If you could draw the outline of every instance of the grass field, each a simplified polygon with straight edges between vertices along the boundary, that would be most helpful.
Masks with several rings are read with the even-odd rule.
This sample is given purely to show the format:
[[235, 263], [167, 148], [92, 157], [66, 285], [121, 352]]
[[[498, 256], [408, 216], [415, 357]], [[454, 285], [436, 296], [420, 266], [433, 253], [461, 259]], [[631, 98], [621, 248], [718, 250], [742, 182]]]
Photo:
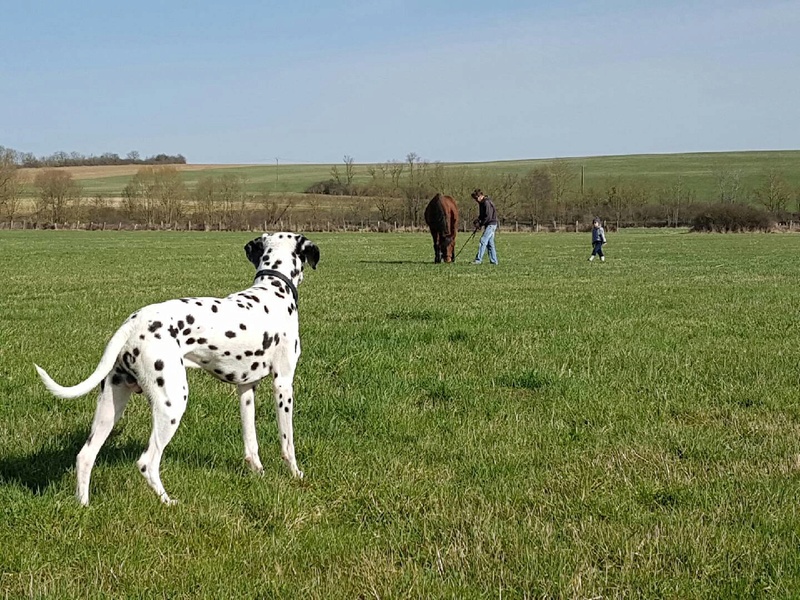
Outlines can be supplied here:
[[[686, 188], [694, 190], [699, 200], [704, 202], [717, 199], [716, 178], [721, 169], [739, 172], [743, 190], [756, 188], [762, 184], [766, 173], [771, 170], [781, 173], [792, 190], [800, 189], [800, 151], [754, 151], [738, 152], [581, 157], [566, 159], [577, 173], [584, 167], [586, 189], [593, 187], [602, 189], [614, 178], [639, 182], [653, 189], [673, 186], [680, 176]], [[187, 184], [193, 187], [202, 176], [234, 173], [244, 177], [249, 192], [302, 192], [315, 183], [331, 178], [331, 165], [287, 165], [178, 165]], [[114, 167], [86, 167], [68, 168], [81, 183], [86, 198], [100, 194], [110, 197], [120, 197], [123, 189], [138, 168], [134, 166]], [[535, 167], [551, 163], [550, 159], [476, 163], [447, 163], [445, 168], [461, 170], [475, 177], [490, 179], [504, 173], [523, 175]], [[370, 179], [366, 165], [355, 164], [355, 182], [365, 182]], [[32, 182], [35, 170], [24, 169], [22, 174], [25, 181]], [[34, 194], [29, 182], [26, 188], [28, 194]], [[343, 164], [337, 167], [343, 172]]]
[[163, 460], [162, 477], [177, 506], [161, 506], [134, 465], [150, 434], [147, 402], [137, 396], [100, 454], [92, 479], [92, 505], [81, 509], [74, 498], [74, 458], [87, 436], [95, 397], [60, 401], [47, 393], [32, 369], [35, 360], [63, 384], [74, 384], [91, 373], [109, 336], [129, 313], [144, 304], [185, 295], [225, 295], [248, 285], [253, 272], [242, 251], [247, 233], [2, 232], [0, 245], [0, 597], [329, 598], [597, 598], [601, 597], [690, 598], [794, 597], [800, 587], [800, 329], [798, 325], [800, 236], [791, 234], [713, 235], [629, 230], [609, 236], [607, 263], [589, 263], [587, 234], [502, 234], [498, 239], [499, 267], [468, 265], [474, 242], [454, 265], [433, 265], [428, 235], [314, 234], [323, 258], [299, 289], [303, 351], [296, 380], [295, 434], [303, 482], [294, 481], [280, 460], [272, 404], [262, 389], [256, 415], [265, 475], [257, 478], [244, 467], [237, 402], [233, 390], [201, 373], [191, 372], [189, 409]]

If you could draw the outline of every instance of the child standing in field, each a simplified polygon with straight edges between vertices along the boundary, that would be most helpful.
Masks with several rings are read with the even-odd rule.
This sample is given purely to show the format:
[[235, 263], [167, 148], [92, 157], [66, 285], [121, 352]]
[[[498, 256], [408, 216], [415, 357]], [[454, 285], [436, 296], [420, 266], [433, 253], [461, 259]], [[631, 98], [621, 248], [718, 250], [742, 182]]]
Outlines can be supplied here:
[[605, 256], [602, 249], [603, 246], [606, 242], [605, 234], [599, 218], [594, 218], [592, 225], [592, 242], [593, 250], [588, 260], [590, 261], [594, 260], [595, 255], [599, 256], [601, 261], [605, 262]]

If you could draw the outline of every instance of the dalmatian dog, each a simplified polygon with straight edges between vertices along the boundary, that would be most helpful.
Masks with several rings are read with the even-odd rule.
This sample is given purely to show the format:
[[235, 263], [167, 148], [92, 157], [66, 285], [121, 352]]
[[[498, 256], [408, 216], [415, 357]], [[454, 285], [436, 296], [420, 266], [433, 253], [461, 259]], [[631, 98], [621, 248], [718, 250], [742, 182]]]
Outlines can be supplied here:
[[307, 264], [316, 269], [320, 255], [318, 247], [302, 235], [283, 232], [263, 235], [251, 241], [243, 249], [256, 269], [254, 283], [246, 289], [223, 298], [197, 297], [175, 299], [147, 306], [133, 313], [112, 336], [93, 374], [79, 384], [69, 387], [60, 386], [39, 365], [35, 366], [48, 391], [61, 398], [78, 398], [100, 385], [100, 392], [90, 434], [77, 458], [77, 498], [81, 504], [88, 505], [91, 470], [99, 451], [122, 414], [133, 392], [142, 392], [148, 399], [152, 408], [153, 427], [148, 446], [137, 462], [139, 470], [164, 504], [173, 503], [160, 480], [160, 464], [163, 452], [177, 430], [188, 401], [186, 367], [203, 369], [221, 381], [236, 385], [240, 404], [245, 460], [253, 472], [262, 472], [255, 427], [255, 388], [265, 376], [271, 379], [277, 416], [282, 458], [296, 478], [303, 478], [295, 457], [292, 420], [294, 403], [293, 379], [300, 352], [297, 287], [303, 279], [303, 268]]

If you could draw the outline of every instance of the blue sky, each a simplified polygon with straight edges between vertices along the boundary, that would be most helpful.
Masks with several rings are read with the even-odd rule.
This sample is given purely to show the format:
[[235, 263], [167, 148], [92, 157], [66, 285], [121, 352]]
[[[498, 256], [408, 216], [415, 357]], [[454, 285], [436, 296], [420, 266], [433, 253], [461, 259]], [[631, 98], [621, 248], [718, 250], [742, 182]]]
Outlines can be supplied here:
[[565, 156], [800, 148], [800, 4], [797, 0], [593, 1], [463, 2], [372, 0], [225, 2], [43, 2], [6, 2], [0, 16], [0, 145], [41, 155], [57, 151], [184, 154], [191, 163], [338, 163], [348, 154], [358, 163], [403, 159], [410, 151], [429, 161], [480, 161]]

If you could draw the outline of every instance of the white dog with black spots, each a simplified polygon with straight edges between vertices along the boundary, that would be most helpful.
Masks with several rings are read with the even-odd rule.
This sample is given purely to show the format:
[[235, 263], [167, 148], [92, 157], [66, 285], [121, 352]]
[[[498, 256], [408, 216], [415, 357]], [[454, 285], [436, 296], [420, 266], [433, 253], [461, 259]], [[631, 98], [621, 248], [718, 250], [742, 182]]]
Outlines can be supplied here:
[[294, 375], [300, 352], [297, 287], [303, 279], [303, 268], [306, 263], [315, 269], [320, 257], [318, 247], [302, 235], [283, 232], [263, 235], [245, 245], [245, 253], [257, 270], [253, 284], [246, 289], [223, 298], [200, 297], [175, 299], [147, 306], [132, 314], [112, 336], [94, 373], [84, 381], [72, 387], [62, 387], [36, 364], [36, 368], [48, 391], [61, 398], [77, 398], [100, 386], [98, 403], [88, 439], [77, 457], [77, 498], [81, 504], [88, 505], [91, 472], [99, 451], [122, 414], [133, 392], [143, 392], [151, 403], [153, 427], [148, 446], [137, 462], [138, 468], [163, 503], [173, 503], [160, 480], [160, 462], [165, 448], [177, 430], [188, 401], [186, 367], [201, 368], [223, 381], [237, 386], [240, 403], [245, 459], [252, 471], [262, 472], [255, 427], [254, 392], [259, 381], [268, 376], [272, 379], [282, 458], [296, 478], [304, 477], [296, 462], [293, 435]]

